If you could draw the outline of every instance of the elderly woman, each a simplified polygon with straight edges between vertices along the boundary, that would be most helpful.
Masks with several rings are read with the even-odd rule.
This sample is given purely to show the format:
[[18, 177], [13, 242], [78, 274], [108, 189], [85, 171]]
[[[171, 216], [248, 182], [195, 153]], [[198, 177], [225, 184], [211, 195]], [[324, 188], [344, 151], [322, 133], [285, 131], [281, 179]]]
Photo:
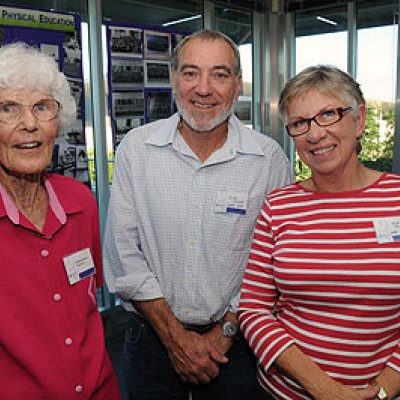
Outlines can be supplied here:
[[40, 399], [69, 400], [73, 399], [112, 400], [120, 398], [114, 373], [105, 349], [102, 325], [96, 302], [96, 285], [102, 285], [100, 241], [96, 203], [90, 191], [82, 184], [70, 178], [44, 172], [52, 157], [53, 144], [58, 132], [73, 118], [76, 107], [65, 76], [59, 72], [53, 59], [21, 43], [4, 46], [0, 50], [0, 247], [1, 251], [0, 316], [0, 383], [2, 400]]
[[400, 389], [400, 177], [391, 173], [378, 172], [364, 167], [358, 160], [356, 148], [365, 126], [366, 113], [365, 102], [358, 84], [348, 75], [334, 67], [316, 66], [305, 70], [288, 82], [281, 95], [279, 106], [286, 123], [287, 132], [293, 139], [299, 155], [312, 171], [312, 178], [276, 190], [268, 196], [256, 224], [250, 256], [242, 287], [239, 317], [243, 332], [259, 360], [259, 379], [266, 393], [259, 398], [339, 400], [398, 399]]

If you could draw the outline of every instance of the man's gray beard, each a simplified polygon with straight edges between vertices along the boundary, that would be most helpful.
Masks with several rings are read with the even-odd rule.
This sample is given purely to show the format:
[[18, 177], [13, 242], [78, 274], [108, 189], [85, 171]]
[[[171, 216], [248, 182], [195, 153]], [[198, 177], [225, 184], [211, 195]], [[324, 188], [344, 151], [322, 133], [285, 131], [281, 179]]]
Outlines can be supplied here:
[[223, 109], [219, 114], [205, 124], [199, 125], [197, 124], [195, 119], [193, 118], [185, 107], [181, 106], [176, 99], [176, 105], [179, 112], [183, 119], [189, 127], [195, 131], [202, 132], [206, 132], [210, 131], [218, 126], [227, 120], [233, 112], [234, 107], [233, 103], [230, 108]]

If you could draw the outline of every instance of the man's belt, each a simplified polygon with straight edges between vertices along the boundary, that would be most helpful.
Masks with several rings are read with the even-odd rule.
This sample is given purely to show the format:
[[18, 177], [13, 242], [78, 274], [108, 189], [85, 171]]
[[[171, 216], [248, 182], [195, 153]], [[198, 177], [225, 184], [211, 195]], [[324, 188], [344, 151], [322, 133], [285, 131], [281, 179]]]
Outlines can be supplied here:
[[[186, 330], [195, 332], [199, 334], [204, 334], [212, 330], [213, 328], [217, 323], [215, 322], [211, 322], [211, 323], [203, 325], [204, 324], [192, 324], [182, 323], [182, 325]], [[134, 312], [132, 312], [134, 319], [138, 322], [145, 325], [150, 326], [146, 320], [140, 315]]]

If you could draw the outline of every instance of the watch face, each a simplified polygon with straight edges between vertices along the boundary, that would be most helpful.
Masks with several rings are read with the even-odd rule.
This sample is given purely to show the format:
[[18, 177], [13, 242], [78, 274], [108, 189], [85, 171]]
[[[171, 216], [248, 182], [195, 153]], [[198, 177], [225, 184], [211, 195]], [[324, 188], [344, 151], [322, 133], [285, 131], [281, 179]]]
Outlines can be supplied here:
[[233, 337], [237, 334], [238, 330], [238, 327], [234, 323], [230, 321], [227, 321], [223, 323], [222, 327], [223, 335], [227, 337]]

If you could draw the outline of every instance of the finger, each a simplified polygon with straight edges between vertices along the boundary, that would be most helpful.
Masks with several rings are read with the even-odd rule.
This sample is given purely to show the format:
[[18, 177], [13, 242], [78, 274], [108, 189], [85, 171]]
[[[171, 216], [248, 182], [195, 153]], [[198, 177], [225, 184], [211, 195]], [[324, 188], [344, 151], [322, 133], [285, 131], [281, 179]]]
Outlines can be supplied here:
[[207, 374], [206, 373], [202, 373], [197, 376], [198, 381], [202, 383], [206, 383], [205, 384], [210, 382], [212, 378], [213, 377], [211, 377]]
[[219, 368], [218, 364], [213, 363], [209, 363], [206, 369], [203, 370], [203, 372], [209, 376], [211, 378], [215, 378], [219, 373]]
[[217, 351], [217, 350], [214, 349], [210, 351], [210, 358], [214, 361], [220, 364], [225, 364], [228, 362], [228, 358], [224, 355]]

